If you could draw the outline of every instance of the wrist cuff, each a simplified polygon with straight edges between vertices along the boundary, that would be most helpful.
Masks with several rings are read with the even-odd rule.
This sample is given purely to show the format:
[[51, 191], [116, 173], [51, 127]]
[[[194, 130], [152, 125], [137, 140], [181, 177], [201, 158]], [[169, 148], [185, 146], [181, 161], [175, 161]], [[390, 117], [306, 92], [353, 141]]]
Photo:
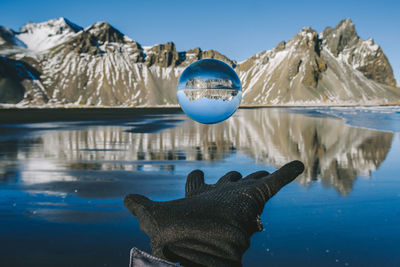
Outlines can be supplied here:
[[130, 261], [129, 266], [132, 267], [176, 267], [180, 266], [170, 262], [156, 257], [138, 249], [134, 247], [134, 248], [131, 249], [130, 254]]

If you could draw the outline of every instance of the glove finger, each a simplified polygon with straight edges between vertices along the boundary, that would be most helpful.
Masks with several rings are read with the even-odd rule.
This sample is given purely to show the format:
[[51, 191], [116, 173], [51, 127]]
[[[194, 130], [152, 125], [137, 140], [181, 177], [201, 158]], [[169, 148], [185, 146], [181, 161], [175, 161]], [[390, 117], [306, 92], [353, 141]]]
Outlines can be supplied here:
[[220, 178], [216, 184], [216, 185], [220, 185], [232, 182], [235, 182], [241, 179], [242, 177], [242, 176], [239, 172], [235, 171], [232, 171], [225, 174], [225, 175]]
[[252, 173], [244, 178], [243, 178], [244, 180], [253, 179], [259, 179], [267, 176], [271, 174], [270, 173], [266, 171], [262, 170], [263, 171], [259, 171]]
[[297, 160], [288, 163], [275, 172], [266, 177], [262, 180], [262, 184], [260, 184], [261, 188], [259, 189], [265, 189], [265, 184], [267, 187], [269, 198], [276, 194], [281, 188], [294, 180], [297, 176], [303, 172], [304, 168], [304, 164]]
[[185, 196], [189, 196], [190, 195], [194, 192], [199, 189], [205, 184], [204, 181], [204, 173], [200, 170], [194, 170], [188, 175], [185, 187]]
[[130, 194], [125, 197], [124, 202], [125, 207], [134, 215], [138, 217], [140, 216], [140, 210], [148, 210], [151, 208], [153, 201], [142, 195], [136, 194]]

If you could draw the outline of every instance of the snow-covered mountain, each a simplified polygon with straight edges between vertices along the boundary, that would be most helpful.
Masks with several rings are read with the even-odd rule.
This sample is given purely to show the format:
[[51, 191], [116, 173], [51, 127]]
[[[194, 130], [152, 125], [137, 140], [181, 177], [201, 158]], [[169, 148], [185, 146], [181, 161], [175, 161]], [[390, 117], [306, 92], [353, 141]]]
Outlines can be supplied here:
[[400, 104], [400, 91], [396, 86], [392, 69], [381, 48], [371, 40], [362, 40], [357, 34], [353, 23], [349, 20], [343, 20], [334, 28], [328, 27], [320, 34], [309, 28], [304, 28], [287, 42], [281, 42], [276, 48], [258, 53], [240, 64], [213, 50], [203, 51], [199, 48], [178, 52], [172, 42], [146, 47], [142, 46], [105, 22], [99, 22], [84, 29], [64, 18], [60, 18], [40, 23], [28, 23], [17, 32], [0, 26], [0, 103], [8, 103], [22, 105], [67, 105], [65, 104], [96, 106], [164, 106], [177, 104], [176, 97], [176, 85], [181, 73], [190, 63], [203, 58], [214, 58], [222, 60], [234, 67], [238, 73], [243, 85], [243, 105], [325, 105]]
[[300, 32], [287, 42], [282, 42], [274, 49], [258, 53], [239, 65], [237, 69], [244, 89], [243, 104], [290, 104], [294, 105], [305, 104], [329, 105], [342, 104], [348, 105], [363, 104], [380, 104], [399, 103], [400, 90], [396, 89], [393, 71], [381, 48], [370, 39], [365, 41], [358, 36], [353, 23], [349, 19], [341, 21], [334, 29], [328, 27], [320, 34], [308, 27], [303, 28]]
[[29, 22], [24, 25], [16, 35], [16, 37], [20, 40], [26, 45], [28, 49], [35, 51], [43, 51], [55, 46], [66, 41], [70, 38], [76, 33], [82, 30], [83, 28], [75, 24], [64, 18], [60, 18], [56, 19], [53, 19], [46, 22], [38, 23], [33, 23]]

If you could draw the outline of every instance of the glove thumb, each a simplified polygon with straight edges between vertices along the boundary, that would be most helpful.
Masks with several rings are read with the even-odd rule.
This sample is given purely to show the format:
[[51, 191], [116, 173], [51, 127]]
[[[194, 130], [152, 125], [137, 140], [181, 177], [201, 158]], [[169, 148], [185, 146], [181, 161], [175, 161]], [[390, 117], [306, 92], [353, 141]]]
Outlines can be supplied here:
[[188, 197], [193, 195], [196, 191], [200, 189], [205, 185], [204, 180], [204, 173], [200, 170], [194, 170], [188, 175], [185, 187], [185, 197]]

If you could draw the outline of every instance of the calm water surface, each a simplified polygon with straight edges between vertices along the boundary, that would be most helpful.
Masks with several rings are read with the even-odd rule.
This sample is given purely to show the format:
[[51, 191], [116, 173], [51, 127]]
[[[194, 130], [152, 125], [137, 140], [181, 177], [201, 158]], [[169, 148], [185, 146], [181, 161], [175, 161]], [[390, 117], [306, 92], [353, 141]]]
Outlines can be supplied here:
[[260, 109], [240, 109], [233, 117], [217, 125], [202, 125], [192, 121], [183, 114], [145, 114], [129, 119], [111, 119], [103, 121], [78, 121], [8, 124], [0, 124], [0, 266], [127, 266], [130, 248], [134, 246], [150, 252], [149, 239], [139, 228], [137, 221], [121, 203], [127, 193], [140, 193], [154, 200], [168, 200], [183, 197], [186, 175], [193, 169], [202, 169], [206, 175], [206, 182], [213, 183], [226, 172], [236, 170], [245, 175], [261, 169], [272, 171], [291, 160], [301, 159], [307, 167], [302, 176], [286, 187], [268, 202], [261, 217], [265, 230], [252, 236], [250, 248], [243, 257], [244, 266], [309, 266], [400, 266], [400, 109], [391, 107], [378, 108]]

